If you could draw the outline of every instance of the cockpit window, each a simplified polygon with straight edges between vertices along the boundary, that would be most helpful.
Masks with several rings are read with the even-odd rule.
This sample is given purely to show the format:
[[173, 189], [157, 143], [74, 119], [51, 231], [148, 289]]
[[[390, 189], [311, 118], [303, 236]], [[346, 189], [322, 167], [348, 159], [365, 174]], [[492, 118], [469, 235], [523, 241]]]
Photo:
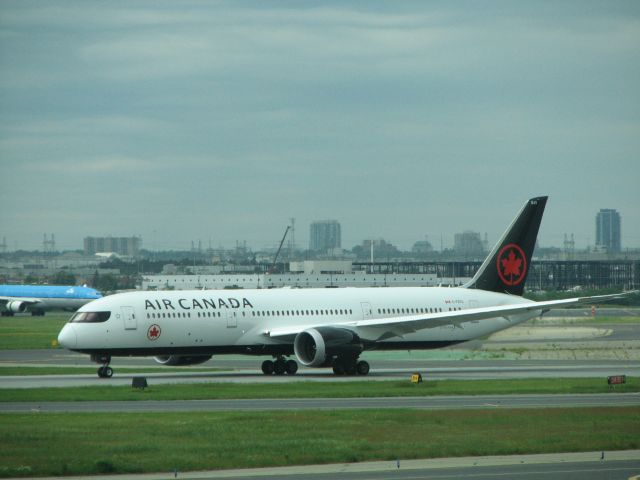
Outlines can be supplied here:
[[78, 312], [72, 316], [69, 322], [72, 323], [97, 323], [104, 322], [109, 319], [111, 311], [107, 311], [105, 312]]

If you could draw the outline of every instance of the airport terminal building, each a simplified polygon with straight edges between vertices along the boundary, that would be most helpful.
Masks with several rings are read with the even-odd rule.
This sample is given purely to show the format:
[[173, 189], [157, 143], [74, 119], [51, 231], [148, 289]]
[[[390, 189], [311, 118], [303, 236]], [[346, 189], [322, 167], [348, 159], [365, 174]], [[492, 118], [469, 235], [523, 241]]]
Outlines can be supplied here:
[[[289, 271], [285, 273], [241, 273], [223, 272], [215, 274], [177, 274], [143, 275], [141, 286], [143, 290], [186, 289], [280, 288], [396, 287], [405, 286], [459, 286], [470, 280], [481, 265], [479, 261], [447, 262], [404, 262], [362, 263], [346, 261], [307, 261], [290, 263]], [[528, 290], [566, 290], [580, 288], [599, 289], [610, 288], [636, 289], [640, 284], [640, 260], [599, 261], [553, 261], [543, 260], [532, 263], [527, 282]]]

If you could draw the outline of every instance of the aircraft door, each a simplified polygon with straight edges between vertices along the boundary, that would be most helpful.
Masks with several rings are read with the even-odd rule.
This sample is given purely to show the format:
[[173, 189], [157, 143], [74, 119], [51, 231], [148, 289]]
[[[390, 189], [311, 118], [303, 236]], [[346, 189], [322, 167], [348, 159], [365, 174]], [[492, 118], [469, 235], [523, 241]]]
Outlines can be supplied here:
[[121, 310], [124, 322], [124, 326], [125, 330], [133, 330], [137, 329], [137, 322], [134, 308], [129, 306], [122, 306]]
[[363, 315], [363, 320], [369, 319], [372, 317], [372, 313], [371, 304], [367, 302], [362, 302], [361, 304]]
[[227, 328], [237, 328], [237, 311], [233, 310], [230, 310], [226, 312], [227, 320]]

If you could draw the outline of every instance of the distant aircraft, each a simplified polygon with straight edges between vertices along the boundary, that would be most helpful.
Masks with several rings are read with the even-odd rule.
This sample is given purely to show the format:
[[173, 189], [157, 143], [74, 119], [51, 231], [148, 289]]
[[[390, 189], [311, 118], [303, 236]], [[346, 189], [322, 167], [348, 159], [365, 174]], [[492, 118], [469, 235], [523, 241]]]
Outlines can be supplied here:
[[54, 310], [74, 311], [91, 301], [102, 297], [101, 293], [94, 289], [84, 286], [58, 286], [36, 285], [0, 285], [0, 308], [2, 316], [11, 316], [15, 313], [31, 312], [32, 316], [43, 315], [45, 311]]
[[366, 350], [406, 350], [439, 348], [478, 338], [523, 322], [552, 308], [615, 299], [623, 295], [607, 295], [538, 302], [521, 298], [547, 197], [529, 199], [469, 283], [459, 288], [423, 287], [313, 289], [145, 291], [116, 294], [91, 302], [80, 309], [61, 330], [58, 340], [63, 347], [91, 355], [92, 360], [103, 365], [98, 370], [99, 377], [112, 377], [113, 371], [109, 364], [113, 356], [156, 356], [156, 361], [168, 365], [186, 365], [203, 363], [216, 354], [239, 354], [271, 356], [275, 359], [262, 362], [263, 374], [296, 374], [299, 363], [287, 357], [292, 355], [306, 367], [332, 367], [335, 374], [366, 375], [371, 367], [358, 357]]

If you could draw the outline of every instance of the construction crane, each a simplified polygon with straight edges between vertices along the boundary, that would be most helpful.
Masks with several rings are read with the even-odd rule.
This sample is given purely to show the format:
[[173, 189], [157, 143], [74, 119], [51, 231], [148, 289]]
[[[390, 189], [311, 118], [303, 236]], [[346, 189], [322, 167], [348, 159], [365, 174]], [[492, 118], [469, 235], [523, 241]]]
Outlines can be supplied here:
[[288, 233], [291, 227], [292, 226], [287, 226], [274, 258], [274, 260], [271, 268], [268, 273], [272, 273], [275, 271], [277, 260], [285, 240]]

